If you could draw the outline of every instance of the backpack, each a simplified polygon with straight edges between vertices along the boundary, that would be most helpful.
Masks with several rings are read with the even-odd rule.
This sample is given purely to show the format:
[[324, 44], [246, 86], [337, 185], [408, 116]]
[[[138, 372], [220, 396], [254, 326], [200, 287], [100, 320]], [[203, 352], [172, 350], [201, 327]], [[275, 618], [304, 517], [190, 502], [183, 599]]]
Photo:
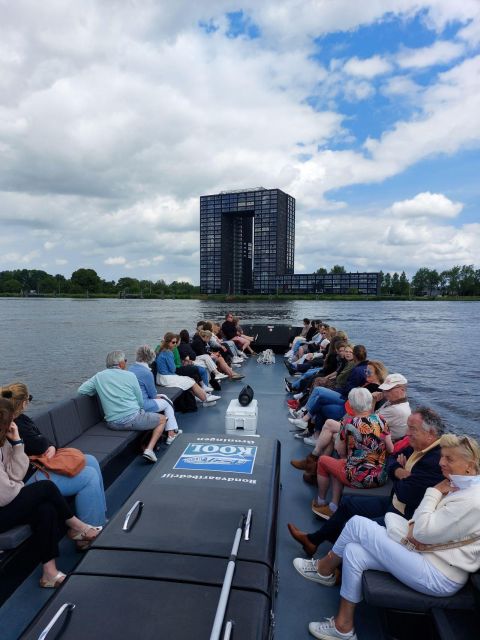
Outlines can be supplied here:
[[189, 390], [184, 390], [174, 401], [174, 407], [177, 412], [185, 413], [197, 411], [197, 404], [194, 394]]

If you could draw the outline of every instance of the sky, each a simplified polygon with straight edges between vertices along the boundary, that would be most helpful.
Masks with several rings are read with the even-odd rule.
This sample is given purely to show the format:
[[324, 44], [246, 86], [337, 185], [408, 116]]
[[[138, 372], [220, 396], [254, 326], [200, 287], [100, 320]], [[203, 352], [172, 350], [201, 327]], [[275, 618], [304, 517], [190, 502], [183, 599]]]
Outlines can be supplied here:
[[208, 0], [83, 0], [79, 2], [60, 0], [0, 0], [0, 270], [39, 269], [68, 276], [79, 267], [93, 268], [106, 281], [127, 277], [154, 280], [199, 282], [199, 195], [252, 187], [279, 188], [296, 198], [295, 273], [341, 264], [349, 271], [404, 271], [411, 276], [420, 266], [445, 270], [457, 264], [480, 264], [480, 0]]

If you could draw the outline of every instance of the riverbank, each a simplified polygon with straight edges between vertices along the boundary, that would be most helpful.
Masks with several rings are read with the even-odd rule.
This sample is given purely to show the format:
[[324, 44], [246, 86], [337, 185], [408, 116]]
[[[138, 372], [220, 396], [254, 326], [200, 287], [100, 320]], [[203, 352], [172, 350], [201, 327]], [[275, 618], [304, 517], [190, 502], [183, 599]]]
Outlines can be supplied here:
[[279, 294], [275, 295], [228, 295], [224, 294], [172, 295], [165, 296], [154, 294], [119, 296], [115, 294], [80, 293], [76, 294], [43, 294], [24, 296], [7, 293], [0, 293], [0, 298], [52, 299], [56, 298], [65, 299], [107, 299], [162, 300], [193, 300], [217, 302], [279, 301], [368, 301], [373, 302], [396, 301], [413, 301], [417, 302], [426, 301], [455, 302], [480, 302], [480, 296], [405, 296], [381, 295], [377, 296], [357, 295], [314, 294], [296, 295]]

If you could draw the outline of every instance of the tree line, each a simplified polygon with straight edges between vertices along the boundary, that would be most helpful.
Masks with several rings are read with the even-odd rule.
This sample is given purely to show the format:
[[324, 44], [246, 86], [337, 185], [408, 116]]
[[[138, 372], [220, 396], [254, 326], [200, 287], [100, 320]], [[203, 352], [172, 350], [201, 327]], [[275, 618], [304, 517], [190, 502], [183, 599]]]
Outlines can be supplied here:
[[[72, 273], [71, 279], [59, 274], [53, 275], [41, 270], [20, 269], [9, 271], [0, 271], [0, 294], [23, 295], [51, 295], [88, 294], [130, 296], [186, 296], [198, 294], [199, 288], [187, 282], [177, 281], [168, 284], [162, 279], [154, 281], [125, 277], [120, 278], [117, 282], [104, 280], [93, 269], [81, 268]], [[474, 265], [458, 265], [444, 271], [421, 267], [409, 281], [405, 272], [381, 273], [381, 294], [396, 296], [480, 296], [480, 269], [476, 269]], [[328, 271], [321, 266], [315, 273], [320, 275], [330, 273], [341, 274], [347, 272], [343, 266], [337, 264]]]
[[155, 282], [126, 277], [120, 278], [117, 282], [104, 280], [93, 269], [81, 268], [73, 272], [69, 279], [60, 274], [53, 275], [41, 270], [29, 270], [25, 269], [8, 271], [0, 271], [0, 293], [18, 295], [54, 295], [87, 294], [131, 296], [165, 296], [190, 295], [198, 292], [199, 288], [194, 286], [187, 282], [177, 281], [167, 284], [163, 279]]
[[[474, 265], [456, 265], [450, 269], [442, 271], [425, 267], [419, 269], [409, 281], [404, 271], [391, 273], [380, 271], [381, 279], [381, 295], [404, 296], [414, 295], [419, 296], [435, 296], [439, 295], [446, 296], [480, 296], [480, 269], [476, 269]], [[314, 273], [319, 274], [335, 273], [339, 274], [346, 273], [345, 267], [336, 264], [328, 272], [326, 268], [320, 268]]]

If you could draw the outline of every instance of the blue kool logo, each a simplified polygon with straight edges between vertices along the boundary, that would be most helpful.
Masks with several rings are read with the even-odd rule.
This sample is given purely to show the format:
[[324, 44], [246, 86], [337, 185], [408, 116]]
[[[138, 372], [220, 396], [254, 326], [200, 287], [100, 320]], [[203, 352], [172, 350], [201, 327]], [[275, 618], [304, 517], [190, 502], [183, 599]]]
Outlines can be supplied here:
[[203, 444], [190, 442], [173, 468], [175, 469], [216, 471], [252, 474], [257, 450], [257, 446]]

